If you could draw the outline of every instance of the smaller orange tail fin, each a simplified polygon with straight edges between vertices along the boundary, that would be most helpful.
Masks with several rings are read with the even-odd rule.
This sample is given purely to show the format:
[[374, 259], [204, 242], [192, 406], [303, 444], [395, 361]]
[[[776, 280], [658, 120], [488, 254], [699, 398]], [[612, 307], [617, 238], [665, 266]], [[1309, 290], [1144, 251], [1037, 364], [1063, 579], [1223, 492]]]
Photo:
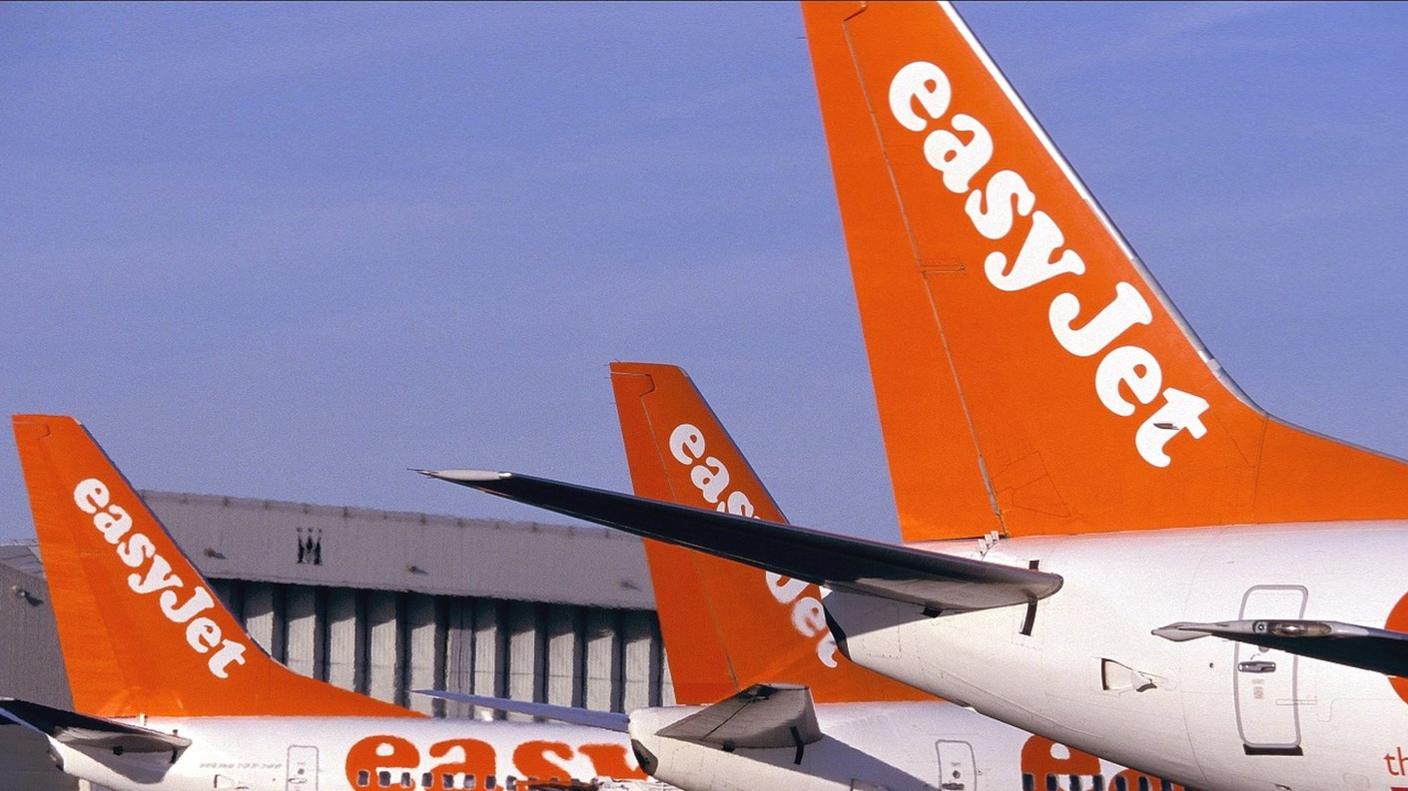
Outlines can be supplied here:
[[214, 595], [211, 588], [84, 427], [69, 416], [16, 415], [12, 420], [76, 711], [102, 717], [290, 715], [327, 716], [417, 716], [411, 711], [293, 673], [266, 655]]
[[[818, 587], [675, 546], [646, 540], [646, 551], [678, 703], [712, 703], [756, 682], [808, 684], [817, 702], [847, 702], [933, 699], [927, 695], [851, 664], [839, 653], [825, 623]], [[744, 457], [684, 371], [669, 365], [619, 362], [611, 365], [612, 382], [634, 490], [638, 496], [781, 522], [785, 518]]]

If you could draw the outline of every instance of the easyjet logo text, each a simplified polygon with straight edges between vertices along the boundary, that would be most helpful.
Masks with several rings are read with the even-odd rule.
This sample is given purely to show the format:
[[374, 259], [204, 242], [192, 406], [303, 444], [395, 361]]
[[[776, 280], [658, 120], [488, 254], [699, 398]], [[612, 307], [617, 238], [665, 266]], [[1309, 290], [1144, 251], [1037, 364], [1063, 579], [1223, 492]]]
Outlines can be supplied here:
[[645, 780], [648, 776], [631, 760], [625, 743], [605, 743], [572, 744], [564, 741], [530, 740], [514, 745], [508, 766], [500, 766], [500, 755], [492, 743], [472, 738], [453, 738], [431, 744], [424, 751], [410, 739], [388, 734], [364, 737], [350, 748], [344, 762], [347, 783], [353, 788], [417, 787], [439, 791], [443, 789], [525, 788], [542, 784], [555, 788], [579, 787], [573, 779], [606, 778], [617, 780]]
[[[891, 115], [908, 132], [927, 133], [922, 144], [925, 161], [942, 176], [943, 187], [957, 195], [966, 195], [964, 209], [975, 231], [994, 243], [1007, 240], [1022, 217], [1026, 232], [1016, 252], [995, 250], [987, 255], [982, 267], [989, 284], [1005, 292], [1018, 292], [1059, 277], [1080, 277], [1087, 268], [1078, 251], [1064, 247], [1065, 236], [1053, 218], [1039, 208], [1040, 200], [1021, 173], [1006, 168], [990, 172], [995, 140], [980, 119], [960, 112], [948, 116], [953, 92], [946, 73], [934, 64], [918, 60], [899, 69], [889, 85], [888, 102]], [[1203, 398], [1172, 387], [1164, 388], [1161, 364], [1147, 349], [1131, 344], [1112, 346], [1133, 326], [1151, 324], [1154, 313], [1138, 289], [1129, 282], [1118, 282], [1111, 300], [1091, 316], [1074, 293], [1063, 291], [1050, 300], [1048, 322], [1057, 343], [1072, 356], [1086, 358], [1103, 355], [1095, 373], [1094, 390], [1102, 405], [1115, 415], [1128, 418], [1163, 394], [1163, 402], [1136, 428], [1134, 444], [1142, 459], [1157, 468], [1171, 463], [1164, 446], [1176, 435], [1185, 431], [1196, 440], [1207, 433], [1201, 417], [1209, 405]], [[931, 123], [947, 119], [947, 125]]]
[[[746, 493], [731, 486], [731, 478], [727, 467], [719, 458], [707, 454], [706, 440], [701, 430], [688, 422], [674, 427], [669, 439], [669, 451], [676, 461], [689, 467], [690, 480], [706, 501], [718, 511], [755, 519], [754, 506]], [[823, 665], [833, 668], [837, 666], [835, 640], [826, 625], [823, 606], [815, 596], [803, 595], [810, 583], [765, 571], [765, 582], [770, 593], [780, 604], [791, 607], [791, 623], [796, 632], [806, 639], [816, 639], [816, 655]]]
[[144, 597], [156, 595], [156, 606], [169, 623], [184, 626], [185, 642], [194, 653], [209, 656], [207, 666], [211, 675], [221, 679], [228, 678], [231, 666], [244, 664], [245, 645], [224, 638], [220, 626], [212, 619], [201, 614], [214, 608], [214, 600], [207, 589], [197, 584], [185, 594], [186, 582], [173, 572], [170, 562], [158, 552], [155, 544], [145, 533], [133, 530], [133, 520], [125, 508], [112, 502], [108, 485], [95, 478], [89, 478], [78, 483], [73, 492], [74, 502], [83, 513], [92, 515], [92, 524], [113, 548], [118, 559], [123, 565], [137, 571], [127, 576], [127, 585], [132, 592]]

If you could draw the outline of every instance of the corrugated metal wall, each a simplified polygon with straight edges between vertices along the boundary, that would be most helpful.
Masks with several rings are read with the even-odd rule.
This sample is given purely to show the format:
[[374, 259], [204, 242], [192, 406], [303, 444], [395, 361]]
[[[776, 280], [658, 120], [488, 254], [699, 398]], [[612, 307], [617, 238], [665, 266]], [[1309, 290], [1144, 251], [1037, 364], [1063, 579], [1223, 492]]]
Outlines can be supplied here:
[[656, 616], [653, 611], [499, 599], [216, 579], [211, 586], [266, 651], [298, 672], [437, 716], [489, 715], [464, 706], [414, 694], [414, 689], [431, 688], [617, 711], [674, 702]]

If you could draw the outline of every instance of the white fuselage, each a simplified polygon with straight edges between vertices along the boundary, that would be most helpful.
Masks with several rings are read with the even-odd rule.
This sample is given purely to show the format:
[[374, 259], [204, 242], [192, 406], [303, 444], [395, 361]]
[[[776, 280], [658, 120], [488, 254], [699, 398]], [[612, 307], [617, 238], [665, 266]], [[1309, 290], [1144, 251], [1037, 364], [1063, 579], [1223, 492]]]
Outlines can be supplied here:
[[148, 719], [143, 727], [187, 737], [192, 743], [173, 760], [170, 754], [115, 754], [110, 750], [74, 747], [50, 741], [66, 772], [114, 791], [207, 791], [211, 789], [247, 789], [251, 791], [356, 791], [381, 788], [453, 789], [526, 787], [522, 781], [530, 777], [588, 782], [598, 778], [617, 778], [620, 784], [602, 783], [603, 788], [664, 788], [661, 784], [642, 780], [625, 734], [569, 725], [452, 719], [427, 719], [254, 717], [230, 718]]
[[[989, 560], [1054, 572], [1065, 578], [1062, 590], [1035, 605], [1034, 617], [1025, 606], [927, 618], [915, 608], [852, 593], [830, 592], [825, 603], [850, 658], [868, 668], [1071, 746], [1208, 791], [1408, 788], [1404, 756], [1408, 749], [1408, 703], [1382, 674], [1210, 637], [1179, 643], [1156, 637], [1150, 631], [1178, 621], [1210, 622], [1261, 618], [1322, 619], [1382, 627], [1408, 588], [1395, 559], [1408, 557], [1408, 522], [1362, 522], [1341, 524], [1273, 525], [1006, 539], [984, 555]], [[935, 551], [974, 557], [978, 545], [967, 541], [915, 545]]]
[[[1073, 754], [1064, 747], [948, 702], [887, 702], [816, 705], [816, 713], [824, 738], [803, 748], [799, 763], [795, 748], [723, 750], [655, 735], [659, 729], [693, 712], [694, 708], [663, 708], [633, 712], [630, 733], [645, 751], [654, 777], [690, 791], [757, 791], [777, 789], [792, 791], [984, 791], [1020, 791], [1024, 789], [1117, 789], [1116, 778], [1124, 778], [1127, 791], [1138, 791], [1140, 774], [1089, 755]], [[1157, 780], [1146, 778], [1154, 791], [1161, 787]]]
[[697, 706], [639, 710], [631, 715], [631, 737], [651, 753], [656, 780], [642, 780], [624, 735], [569, 725], [453, 720], [286, 718], [205, 718], [148, 720], [143, 727], [184, 736], [193, 743], [173, 761], [170, 754], [124, 754], [52, 743], [66, 773], [116, 791], [204, 791], [208, 789], [247, 789], [251, 791], [343, 791], [368, 788], [493, 789], [526, 788], [525, 778], [592, 783], [599, 789], [667, 789], [667, 783], [689, 791], [844, 791], [848, 789], [906, 791], [1047, 788], [1116, 789], [1115, 777], [1125, 775], [1129, 791], [1138, 791], [1137, 773], [1068, 749], [958, 706], [943, 702], [820, 704], [816, 708], [824, 739], [805, 748], [799, 765], [794, 748], [726, 751], [654, 735], [660, 728], [699, 710]]

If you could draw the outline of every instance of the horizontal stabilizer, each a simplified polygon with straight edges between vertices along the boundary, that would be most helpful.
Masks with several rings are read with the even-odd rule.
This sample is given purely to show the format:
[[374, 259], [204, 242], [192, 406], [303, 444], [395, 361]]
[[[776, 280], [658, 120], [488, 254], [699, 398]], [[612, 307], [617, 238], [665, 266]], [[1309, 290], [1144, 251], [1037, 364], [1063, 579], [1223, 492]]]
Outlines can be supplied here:
[[421, 471], [430, 476], [641, 536], [684, 546], [816, 584], [918, 605], [937, 612], [960, 612], [1023, 604], [1050, 596], [1062, 586], [1060, 575], [932, 552], [684, 506], [513, 473], [472, 470]]
[[26, 701], [14, 699], [0, 699], [0, 717], [40, 733], [66, 745], [82, 748], [95, 748], [130, 753], [169, 753], [183, 750], [191, 744], [190, 739], [100, 718], [91, 717]]
[[435, 698], [474, 705], [480, 707], [624, 733], [628, 732], [628, 716], [620, 713], [590, 710], [579, 708], [446, 691], [422, 689], [415, 693]]
[[659, 736], [718, 747], [724, 749], [797, 747], [816, 742], [822, 738], [810, 691], [806, 686], [758, 684], [750, 687], [732, 696], [673, 723], [657, 732]]
[[1394, 676], [1408, 676], [1408, 634], [1340, 622], [1304, 620], [1244, 620], [1212, 623], [1179, 622], [1154, 630], [1153, 634], [1177, 642], [1195, 639], [1210, 635]]

